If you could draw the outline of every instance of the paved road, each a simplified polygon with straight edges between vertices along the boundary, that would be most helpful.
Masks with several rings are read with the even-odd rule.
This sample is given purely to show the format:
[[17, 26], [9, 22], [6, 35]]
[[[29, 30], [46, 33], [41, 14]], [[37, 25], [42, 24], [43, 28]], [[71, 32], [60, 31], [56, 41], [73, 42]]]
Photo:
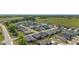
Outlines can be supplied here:
[[2, 28], [4, 37], [5, 39], [3, 42], [7, 45], [13, 45], [13, 42], [6, 28], [3, 24], [0, 24]]
[[38, 33], [38, 31], [34, 30], [29, 27], [28, 27], [21, 25], [19, 25], [25, 28], [30, 32], [31, 31], [35, 33]]

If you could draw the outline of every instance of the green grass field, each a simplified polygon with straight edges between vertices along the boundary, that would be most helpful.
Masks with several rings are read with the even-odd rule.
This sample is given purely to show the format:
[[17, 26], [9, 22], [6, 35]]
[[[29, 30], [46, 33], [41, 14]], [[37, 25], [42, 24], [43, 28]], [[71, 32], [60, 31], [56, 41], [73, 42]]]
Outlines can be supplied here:
[[4, 40], [4, 38], [2, 34], [0, 34], [0, 42]]
[[3, 35], [0, 34], [0, 42], [4, 40]]
[[53, 17], [49, 17], [45, 19], [43, 18], [44, 19], [38, 18], [36, 18], [36, 22], [43, 23], [52, 24], [61, 25], [73, 27], [79, 27], [79, 18], [74, 18], [70, 19], [66, 18], [59, 18]]
[[1, 28], [0, 29], [0, 42], [4, 40], [4, 39]]

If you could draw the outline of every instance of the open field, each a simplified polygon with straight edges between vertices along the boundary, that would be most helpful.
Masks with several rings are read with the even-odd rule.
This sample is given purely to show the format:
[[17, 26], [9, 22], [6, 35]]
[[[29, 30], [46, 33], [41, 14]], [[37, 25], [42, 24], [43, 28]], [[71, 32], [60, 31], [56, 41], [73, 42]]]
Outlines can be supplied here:
[[61, 17], [57, 18], [53, 17], [49, 17], [45, 19], [43, 18], [44, 19], [40, 18], [36, 18], [36, 22], [42, 23], [53, 24], [65, 26], [74, 27], [79, 27], [79, 18], [74, 18], [70, 19], [66, 18], [59, 18]]

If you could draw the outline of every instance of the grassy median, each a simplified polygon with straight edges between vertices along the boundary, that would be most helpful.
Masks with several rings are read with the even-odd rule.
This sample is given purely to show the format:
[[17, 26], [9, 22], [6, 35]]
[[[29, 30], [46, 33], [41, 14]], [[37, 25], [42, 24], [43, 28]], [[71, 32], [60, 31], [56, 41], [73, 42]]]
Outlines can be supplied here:
[[4, 40], [4, 37], [2, 33], [2, 29], [0, 27], [0, 42]]

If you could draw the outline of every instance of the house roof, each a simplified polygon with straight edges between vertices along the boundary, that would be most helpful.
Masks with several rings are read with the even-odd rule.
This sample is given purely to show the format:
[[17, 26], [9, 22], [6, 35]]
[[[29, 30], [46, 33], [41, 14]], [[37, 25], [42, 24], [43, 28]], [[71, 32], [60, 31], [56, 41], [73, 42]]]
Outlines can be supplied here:
[[68, 34], [60, 34], [61, 35], [58, 35], [64, 39], [70, 40], [71, 38], [72, 37]]
[[46, 45], [51, 44], [51, 40], [45, 39], [47, 40], [44, 40], [38, 41], [40, 45]]
[[53, 31], [51, 30], [46, 32], [48, 35], [52, 35], [53, 33]]
[[41, 37], [41, 35], [37, 34], [33, 34], [32, 36], [37, 39], [40, 39]]
[[46, 37], [48, 34], [45, 32], [40, 32], [39, 35], [40, 33], [41, 37]]
[[30, 35], [29, 35], [25, 36], [25, 37], [27, 41], [31, 41], [38, 40], [36, 39]]
[[63, 32], [70, 35], [74, 35], [74, 31], [72, 30], [63, 30]]

